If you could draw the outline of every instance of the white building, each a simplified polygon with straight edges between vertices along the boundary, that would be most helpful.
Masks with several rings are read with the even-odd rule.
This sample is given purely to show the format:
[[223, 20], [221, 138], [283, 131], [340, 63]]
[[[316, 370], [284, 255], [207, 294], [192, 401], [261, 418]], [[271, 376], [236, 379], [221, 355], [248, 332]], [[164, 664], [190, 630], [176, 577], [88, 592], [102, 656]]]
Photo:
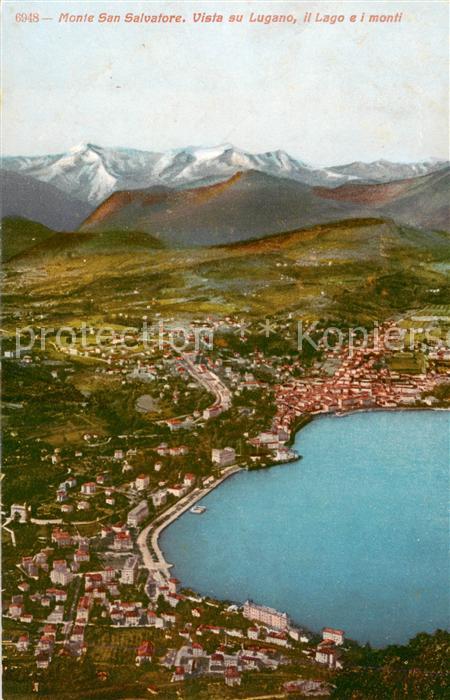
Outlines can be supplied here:
[[330, 641], [334, 642], [338, 646], [343, 645], [344, 641], [344, 636], [345, 634], [343, 630], [325, 627], [322, 632], [322, 637], [324, 641]]
[[149, 515], [149, 511], [147, 501], [143, 500], [128, 513], [127, 524], [131, 527], [138, 527], [140, 523], [144, 521]]
[[213, 449], [211, 457], [213, 463], [217, 464], [221, 467], [225, 467], [234, 464], [236, 456], [235, 450], [230, 447], [226, 447], [223, 449]]
[[10, 515], [12, 519], [16, 519], [18, 516], [18, 521], [21, 523], [26, 523], [28, 516], [28, 512], [26, 504], [21, 505], [20, 503], [11, 505]]
[[149, 481], [149, 476], [145, 474], [141, 474], [136, 478], [135, 482], [135, 486], [137, 490], [145, 490], [149, 485], [150, 479]]
[[337, 668], [337, 654], [336, 650], [333, 645], [331, 647], [319, 645], [316, 650], [315, 655], [315, 661], [318, 663], [323, 664], [331, 668]]
[[134, 585], [137, 581], [139, 570], [139, 561], [137, 556], [130, 556], [126, 561], [122, 571], [120, 580], [122, 584]]
[[62, 586], [66, 586], [74, 579], [74, 575], [68, 568], [58, 567], [57, 569], [53, 569], [50, 573], [50, 578], [52, 583], [61, 585]]
[[286, 613], [283, 613], [269, 607], [257, 605], [251, 601], [245, 601], [243, 609], [243, 614], [247, 619], [254, 620], [270, 628], [281, 630], [287, 630], [289, 623], [289, 619]]
[[159, 507], [165, 504], [167, 500], [167, 490], [163, 489], [161, 489], [151, 494], [152, 503], [155, 508]]

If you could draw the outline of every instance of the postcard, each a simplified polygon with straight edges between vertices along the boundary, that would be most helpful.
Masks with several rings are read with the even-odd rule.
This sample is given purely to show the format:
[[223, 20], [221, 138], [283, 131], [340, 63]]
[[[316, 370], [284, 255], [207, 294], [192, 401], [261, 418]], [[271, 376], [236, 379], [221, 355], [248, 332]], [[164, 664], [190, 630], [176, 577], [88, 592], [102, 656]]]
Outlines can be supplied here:
[[353, 700], [434, 700], [449, 696], [450, 618], [448, 505], [450, 454], [449, 8], [443, 0], [4, 0], [2, 7], [3, 128], [0, 171], [2, 202], [2, 585], [3, 693], [6, 700], [220, 699], [265, 700], [293, 697], [324, 697]]

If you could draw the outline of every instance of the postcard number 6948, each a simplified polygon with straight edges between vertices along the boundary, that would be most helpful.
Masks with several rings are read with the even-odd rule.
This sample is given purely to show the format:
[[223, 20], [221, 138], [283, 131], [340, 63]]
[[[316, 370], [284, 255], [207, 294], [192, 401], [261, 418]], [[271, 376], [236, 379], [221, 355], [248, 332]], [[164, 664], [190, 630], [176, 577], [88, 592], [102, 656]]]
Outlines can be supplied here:
[[15, 18], [16, 22], [39, 22], [39, 13], [35, 12], [20, 12], [16, 13]]

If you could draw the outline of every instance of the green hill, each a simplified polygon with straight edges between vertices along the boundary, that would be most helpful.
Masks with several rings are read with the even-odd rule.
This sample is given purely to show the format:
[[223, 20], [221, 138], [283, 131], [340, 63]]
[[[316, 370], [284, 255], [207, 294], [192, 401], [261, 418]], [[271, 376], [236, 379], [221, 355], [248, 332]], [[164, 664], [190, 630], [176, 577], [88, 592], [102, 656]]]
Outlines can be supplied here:
[[313, 317], [321, 316], [370, 318], [381, 317], [424, 303], [446, 303], [448, 286], [444, 265], [450, 240], [450, 234], [421, 231], [380, 219], [352, 219], [227, 245], [181, 249], [165, 248], [147, 234], [115, 231], [55, 235], [15, 256], [7, 266], [6, 296], [12, 302], [25, 292], [31, 300], [60, 308], [83, 310], [94, 304], [98, 314], [120, 311], [125, 307], [132, 313], [141, 314], [143, 306], [163, 314], [191, 317], [206, 314], [222, 315], [229, 313], [263, 315], [279, 312], [307, 313]]

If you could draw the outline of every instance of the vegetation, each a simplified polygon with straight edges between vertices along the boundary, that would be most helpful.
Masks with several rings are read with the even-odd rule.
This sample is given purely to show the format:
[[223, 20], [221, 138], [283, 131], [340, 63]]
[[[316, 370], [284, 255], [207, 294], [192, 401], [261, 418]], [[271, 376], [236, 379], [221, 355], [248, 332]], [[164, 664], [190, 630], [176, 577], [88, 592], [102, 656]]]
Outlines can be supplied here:
[[[44, 305], [47, 301], [60, 311], [107, 314], [124, 305], [132, 312], [146, 298], [148, 311], [183, 316], [238, 313], [260, 317], [282, 311], [308, 313], [313, 319], [329, 314], [335, 318], [380, 319], [396, 310], [402, 310], [417, 304], [446, 303], [450, 297], [445, 271], [438, 266], [445, 259], [449, 238], [447, 233], [424, 232], [376, 219], [364, 219], [340, 222], [272, 236], [264, 239], [224, 246], [183, 249], [160, 248], [149, 236], [147, 256], [139, 247], [146, 242], [126, 232], [60, 234], [24, 251], [10, 262], [4, 298], [10, 304], [27, 308], [25, 294]], [[131, 238], [130, 245], [124, 246], [128, 234]], [[17, 269], [27, 273], [16, 277]]]
[[435, 700], [448, 697], [448, 692], [450, 685], [450, 633], [438, 629], [433, 635], [421, 633], [404, 646], [390, 646], [385, 649], [373, 650], [368, 647], [353, 647], [350, 653], [346, 654], [345, 670], [335, 676], [334, 682], [336, 687], [332, 697], [344, 700], [390, 700], [394, 698], [405, 699]]

